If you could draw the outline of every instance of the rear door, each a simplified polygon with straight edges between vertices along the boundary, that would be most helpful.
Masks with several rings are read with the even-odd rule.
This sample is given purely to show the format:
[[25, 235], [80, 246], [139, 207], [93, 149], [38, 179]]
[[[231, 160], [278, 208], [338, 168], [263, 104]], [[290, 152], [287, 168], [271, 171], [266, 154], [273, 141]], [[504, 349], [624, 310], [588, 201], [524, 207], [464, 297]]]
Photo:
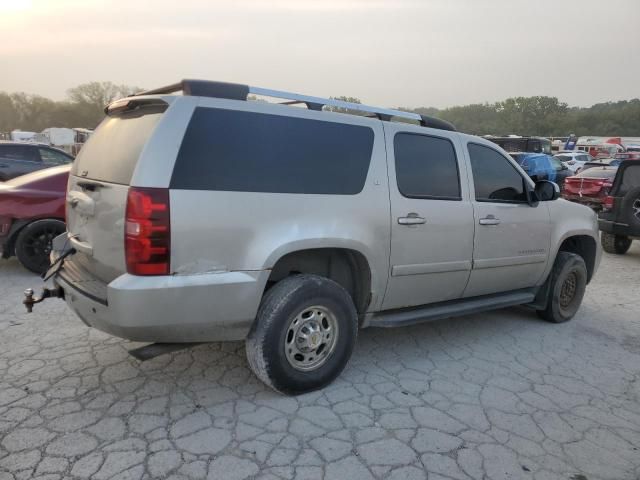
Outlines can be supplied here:
[[550, 234], [551, 228], [549, 211], [545, 202], [540, 202], [534, 207], [527, 202], [526, 188], [527, 182], [511, 160], [495, 149], [484, 144], [468, 143], [467, 147], [471, 168], [475, 198], [473, 202], [475, 222], [475, 233], [473, 253], [473, 268], [463, 296], [468, 297], [507, 291], [534, 286], [543, 274], [549, 254]]
[[74, 162], [69, 180], [66, 212], [67, 228], [71, 244], [77, 252], [73, 259], [96, 277], [105, 282], [109, 282], [126, 271], [124, 248], [124, 222], [128, 190], [140, 156], [162, 117], [167, 104], [163, 106], [145, 106], [105, 118], [82, 149]]
[[384, 126], [388, 156], [389, 183], [391, 204], [391, 234], [390, 273], [387, 290], [383, 303], [383, 309], [394, 309], [454, 299], [461, 296], [467, 282], [471, 268], [474, 224], [472, 206], [469, 200], [463, 156], [459, 150], [456, 134], [438, 130], [413, 129], [405, 125], [385, 122]]

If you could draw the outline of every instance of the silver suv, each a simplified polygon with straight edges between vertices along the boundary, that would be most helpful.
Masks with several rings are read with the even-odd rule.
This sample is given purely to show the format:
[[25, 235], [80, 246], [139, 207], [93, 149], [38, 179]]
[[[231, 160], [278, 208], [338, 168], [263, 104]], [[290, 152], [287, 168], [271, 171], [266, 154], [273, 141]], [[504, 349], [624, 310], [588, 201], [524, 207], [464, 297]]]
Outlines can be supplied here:
[[[279, 392], [294, 394], [320, 388], [338, 376], [350, 358], [359, 328], [400, 326], [514, 305], [529, 305], [550, 322], [565, 322], [574, 316], [599, 262], [596, 215], [588, 208], [559, 199], [557, 185], [544, 181], [534, 184], [509, 155], [489, 140], [457, 132], [446, 122], [409, 113], [234, 84], [189, 80], [120, 100], [107, 107], [105, 119], [77, 157], [68, 183], [67, 233], [55, 239], [50, 272], [56, 287], [45, 296], [61, 296], [86, 324], [122, 338], [147, 342], [188, 342], [245, 340], [249, 364], [258, 377]], [[248, 95], [269, 96], [282, 102], [247, 101]], [[360, 110], [364, 116], [335, 112]], [[25, 299], [29, 307], [40, 299]]]

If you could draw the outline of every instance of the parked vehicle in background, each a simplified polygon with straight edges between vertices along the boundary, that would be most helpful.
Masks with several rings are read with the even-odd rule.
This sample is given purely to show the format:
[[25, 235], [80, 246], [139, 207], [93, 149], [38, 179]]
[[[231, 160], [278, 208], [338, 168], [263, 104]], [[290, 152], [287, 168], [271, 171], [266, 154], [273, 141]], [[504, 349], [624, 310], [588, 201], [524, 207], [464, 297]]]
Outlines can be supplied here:
[[566, 178], [574, 174], [569, 168], [560, 161], [550, 155], [533, 153], [517, 152], [515, 153], [510, 153], [510, 155], [534, 181], [547, 180], [557, 183], [562, 188]]
[[36, 273], [43, 273], [48, 266], [52, 239], [65, 231], [64, 217], [66, 188], [71, 165], [64, 165], [34, 172], [0, 184], [0, 248], [2, 259], [15, 255], [23, 266]]
[[599, 227], [601, 231], [601, 243], [604, 250], [609, 253], [622, 254], [626, 253], [634, 239], [640, 239], [640, 162], [632, 160], [622, 162], [618, 168], [609, 194], [605, 199], [602, 210], [599, 214]]
[[585, 163], [582, 167], [581, 172], [593, 168], [607, 166], [615, 167], [619, 166], [622, 160], [613, 158], [599, 158]]
[[[503, 149], [485, 139], [460, 133], [447, 122], [413, 113], [234, 84], [188, 80], [112, 103], [105, 119], [73, 164], [67, 196], [67, 233], [53, 240], [53, 296], [62, 296], [86, 324], [118, 336], [142, 341], [195, 342], [245, 339], [249, 365], [260, 379], [279, 392], [297, 394], [325, 386], [343, 370], [352, 352], [359, 328], [400, 326], [515, 304], [528, 304], [549, 322], [566, 322], [576, 314], [600, 258], [596, 217], [589, 209], [559, 199], [558, 186], [548, 181], [533, 182]], [[367, 112], [375, 118], [322, 110], [327, 106]], [[283, 104], [248, 101], [250, 93], [278, 98]], [[396, 116], [419, 124], [389, 121]], [[26, 292], [27, 309], [36, 300]], [[294, 103], [306, 105], [307, 109], [287, 106]]]
[[0, 181], [6, 181], [11, 179], [31, 172], [50, 167], [67, 164], [73, 162], [73, 157], [65, 152], [48, 146], [40, 144], [17, 142], [10, 142], [0, 141]]
[[576, 146], [576, 150], [588, 153], [593, 157], [597, 159], [602, 158], [610, 158], [614, 157], [616, 153], [620, 153], [626, 151], [623, 145], [619, 143], [613, 143], [609, 141], [610, 139], [590, 139], [585, 141], [581, 139]]
[[26, 142], [33, 141], [35, 136], [38, 133], [27, 131], [18, 130], [14, 130], [10, 132], [10, 138], [7, 140], [18, 142]]
[[506, 151], [510, 153], [515, 152], [543, 153], [548, 155], [552, 155], [552, 143], [548, 138], [540, 137], [532, 137], [510, 136], [503, 137], [491, 136], [486, 136], [485, 138], [498, 145]]
[[554, 157], [558, 160], [566, 164], [571, 171], [575, 174], [580, 172], [585, 163], [594, 160], [590, 155], [581, 151], [559, 151]]
[[597, 211], [601, 209], [604, 202], [611, 189], [615, 175], [617, 171], [618, 167], [603, 166], [595, 168], [587, 169], [574, 176], [568, 177], [565, 181], [564, 189], [562, 193], [562, 197], [573, 202], [580, 203], [588, 206]]
[[82, 128], [61, 128], [53, 127], [45, 129], [34, 137], [35, 141], [44, 144], [51, 146], [64, 151], [69, 154], [75, 156], [79, 151], [82, 146], [89, 138], [93, 130]]
[[627, 152], [623, 152], [615, 154], [614, 158], [618, 160], [640, 160], [640, 151], [625, 151]]

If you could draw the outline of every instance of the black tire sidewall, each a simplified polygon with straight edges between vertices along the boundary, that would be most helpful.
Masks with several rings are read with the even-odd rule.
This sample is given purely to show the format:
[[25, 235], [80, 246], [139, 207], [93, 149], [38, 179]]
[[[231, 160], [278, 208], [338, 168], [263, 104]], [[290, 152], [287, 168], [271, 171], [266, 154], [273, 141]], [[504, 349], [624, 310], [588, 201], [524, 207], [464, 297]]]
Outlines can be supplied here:
[[621, 207], [622, 211], [622, 215], [629, 225], [635, 227], [640, 227], [640, 219], [639, 219], [633, 215], [633, 210], [632, 208], [634, 201], [640, 198], [640, 187], [635, 187], [628, 191], [624, 197], [622, 201]]
[[[260, 310], [257, 318], [258, 328], [264, 325], [262, 354], [268, 367], [268, 374], [276, 390], [289, 394], [301, 393], [321, 388], [335, 379], [345, 367], [353, 351], [358, 328], [356, 311], [350, 296], [340, 285], [328, 279], [312, 275], [297, 275], [285, 280], [287, 285], [276, 286], [281, 289], [290, 287], [283, 302], [280, 295], [270, 296]], [[314, 305], [324, 306], [335, 315], [338, 325], [338, 336], [334, 351], [323, 365], [312, 371], [299, 371], [291, 366], [285, 355], [285, 340], [290, 321], [303, 310]]]
[[63, 233], [65, 229], [65, 224], [61, 220], [51, 219], [41, 219], [30, 223], [21, 229], [16, 238], [14, 249], [16, 257], [24, 267], [33, 272], [39, 274], [43, 273], [42, 265], [36, 264], [30, 256], [25, 252], [25, 241], [38, 230], [48, 225], [61, 228], [61, 233]]
[[[563, 252], [560, 252], [558, 265], [554, 267], [553, 281], [551, 286], [549, 302], [545, 317], [549, 320], [555, 323], [562, 323], [568, 321], [576, 314], [580, 307], [586, 290], [587, 280], [587, 273], [586, 266], [583, 259], [577, 255]], [[572, 272], [576, 272], [577, 280], [576, 292], [571, 304], [568, 308], [561, 307], [560, 302], [560, 296], [563, 284], [568, 276]]]
[[616, 253], [621, 255], [626, 253], [629, 249], [631, 245], [632, 241], [629, 237], [624, 236], [620, 235], [616, 235], [614, 242], [614, 248]]

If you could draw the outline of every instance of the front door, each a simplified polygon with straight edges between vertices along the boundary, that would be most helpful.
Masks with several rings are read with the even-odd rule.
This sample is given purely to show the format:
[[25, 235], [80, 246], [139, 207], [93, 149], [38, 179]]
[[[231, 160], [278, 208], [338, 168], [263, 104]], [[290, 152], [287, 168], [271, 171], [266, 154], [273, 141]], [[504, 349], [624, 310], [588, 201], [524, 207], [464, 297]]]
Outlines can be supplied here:
[[417, 132], [425, 132], [424, 128], [413, 131], [411, 126], [399, 124], [384, 123], [388, 156], [389, 185], [391, 202], [391, 231], [390, 274], [382, 309], [394, 309], [459, 298], [462, 294], [470, 274], [473, 245], [473, 211], [466, 180], [466, 166], [454, 136], [444, 131], [433, 130], [433, 135]]
[[510, 159], [491, 147], [474, 143], [468, 143], [468, 152], [473, 178], [475, 197], [473, 204], [475, 224], [473, 267], [468, 284], [464, 292], [465, 297], [488, 294], [531, 287], [537, 284], [544, 272], [549, 254], [551, 225], [548, 207], [544, 201], [532, 207], [527, 200], [527, 182]]

